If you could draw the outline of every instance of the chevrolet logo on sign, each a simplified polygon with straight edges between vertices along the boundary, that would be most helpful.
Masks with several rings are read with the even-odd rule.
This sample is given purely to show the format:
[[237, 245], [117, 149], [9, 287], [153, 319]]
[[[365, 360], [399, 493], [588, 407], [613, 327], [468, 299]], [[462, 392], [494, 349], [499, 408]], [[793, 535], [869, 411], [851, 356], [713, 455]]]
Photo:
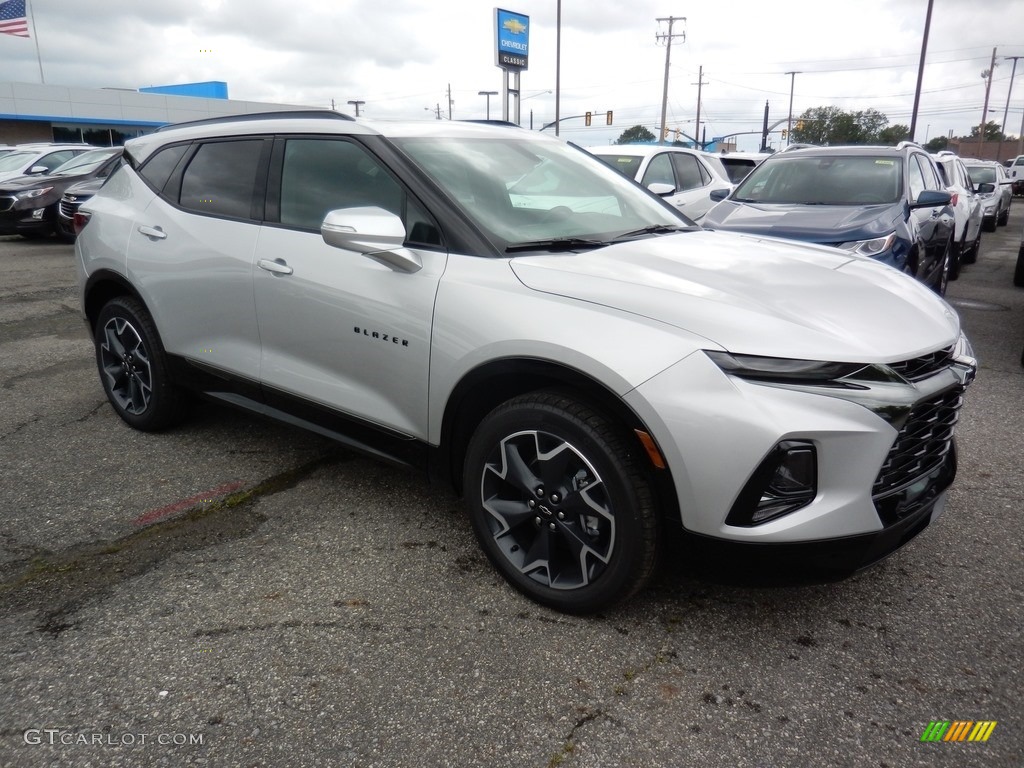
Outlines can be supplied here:
[[502, 26], [514, 35], [518, 35], [524, 33], [527, 29], [526, 25], [522, 24], [518, 19], [511, 18], [506, 20]]

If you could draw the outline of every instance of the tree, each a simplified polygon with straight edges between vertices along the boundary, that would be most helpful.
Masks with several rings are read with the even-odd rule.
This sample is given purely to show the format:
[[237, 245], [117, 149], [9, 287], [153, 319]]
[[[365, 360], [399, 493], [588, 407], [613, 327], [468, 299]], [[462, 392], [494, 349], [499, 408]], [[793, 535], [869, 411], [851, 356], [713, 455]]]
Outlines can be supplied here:
[[615, 144], [626, 144], [651, 142], [655, 141], [656, 137], [650, 130], [645, 127], [640, 125], [636, 125], [623, 131], [623, 132], [615, 142]]
[[[883, 142], [883, 131], [887, 130], [888, 120], [886, 116], [874, 109], [852, 112], [848, 112], [834, 106], [825, 106], [807, 109], [796, 121], [792, 136], [794, 141], [821, 145], [842, 145], [873, 144]], [[904, 128], [903, 134], [904, 138], [910, 131]], [[889, 143], [886, 133], [885, 143]]]
[[938, 136], [928, 141], [924, 146], [926, 150], [927, 150], [931, 153], [935, 153], [947, 149], [949, 144], [949, 139], [944, 136]]
[[878, 143], [886, 146], [895, 145], [904, 140], [909, 139], [910, 131], [908, 126], [901, 124], [895, 124], [881, 129], [878, 133]]
[[[993, 121], [985, 122], [984, 135], [984, 141], [999, 141], [1003, 140], [1004, 136], [1001, 129], [1002, 127], [1000, 124]], [[973, 126], [970, 134], [970, 138], [977, 139], [979, 134], [979, 126]]]

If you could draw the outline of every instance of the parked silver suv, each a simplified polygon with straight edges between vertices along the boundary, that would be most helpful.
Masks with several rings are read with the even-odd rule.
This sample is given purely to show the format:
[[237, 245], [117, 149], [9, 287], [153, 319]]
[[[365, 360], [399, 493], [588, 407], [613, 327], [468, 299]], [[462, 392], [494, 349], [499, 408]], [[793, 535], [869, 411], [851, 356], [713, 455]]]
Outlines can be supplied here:
[[866, 257], [817, 246], [701, 230], [664, 202], [576, 147], [514, 127], [433, 121], [374, 125], [328, 112], [214, 120], [172, 127], [127, 143], [124, 164], [78, 212], [76, 249], [83, 312], [94, 340], [101, 383], [118, 416], [136, 429], [159, 430], [177, 423], [187, 411], [186, 389], [312, 430], [372, 455], [424, 468], [462, 492], [480, 546], [510, 584], [541, 603], [570, 612], [594, 612], [632, 595], [646, 583], [671, 541], [682, 559], [737, 552], [744, 563], [794, 562], [839, 576], [882, 558], [916, 535], [941, 513], [955, 472], [954, 423], [976, 366], [954, 310], [917, 281]]

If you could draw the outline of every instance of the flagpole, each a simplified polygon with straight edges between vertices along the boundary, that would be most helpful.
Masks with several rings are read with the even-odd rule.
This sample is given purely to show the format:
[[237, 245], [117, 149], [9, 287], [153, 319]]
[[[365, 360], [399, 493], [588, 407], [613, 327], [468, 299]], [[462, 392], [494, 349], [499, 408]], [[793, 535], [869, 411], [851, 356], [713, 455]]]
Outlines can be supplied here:
[[34, 17], [34, 9], [31, 3], [31, 0], [26, 0], [32, 24], [33, 34], [32, 36], [35, 42], [36, 51], [41, 83], [45, 85], [45, 78], [44, 78], [38, 39], [38, 33]]

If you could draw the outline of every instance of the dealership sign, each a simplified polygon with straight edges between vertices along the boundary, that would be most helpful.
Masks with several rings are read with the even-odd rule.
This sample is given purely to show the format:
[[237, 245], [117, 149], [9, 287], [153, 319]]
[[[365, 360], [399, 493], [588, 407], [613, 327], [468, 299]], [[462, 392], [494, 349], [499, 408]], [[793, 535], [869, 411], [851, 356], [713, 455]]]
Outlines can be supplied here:
[[529, 16], [501, 9], [495, 7], [495, 15], [496, 65], [507, 70], [524, 70], [528, 68], [529, 37]]

